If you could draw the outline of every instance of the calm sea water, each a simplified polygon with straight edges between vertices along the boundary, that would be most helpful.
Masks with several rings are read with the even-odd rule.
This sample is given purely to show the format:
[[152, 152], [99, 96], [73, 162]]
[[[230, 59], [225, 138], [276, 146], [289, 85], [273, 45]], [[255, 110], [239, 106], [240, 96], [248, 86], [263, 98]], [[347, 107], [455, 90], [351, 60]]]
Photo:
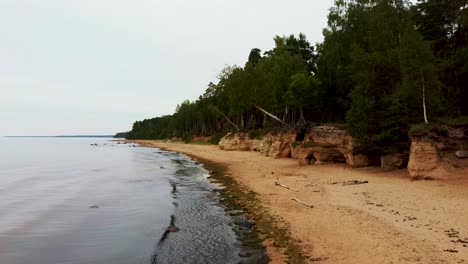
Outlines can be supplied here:
[[[252, 232], [241, 216], [231, 216], [233, 211], [220, 204], [221, 197], [216, 187], [207, 180], [207, 171], [183, 155], [147, 148], [133, 147], [127, 144], [118, 144], [108, 139], [56, 138], [0, 138], [0, 263], [10, 264], [23, 263], [47, 264], [58, 263], [247, 263], [266, 262], [263, 250], [253, 243], [244, 243], [241, 232]], [[181, 230], [164, 234], [171, 220]]]

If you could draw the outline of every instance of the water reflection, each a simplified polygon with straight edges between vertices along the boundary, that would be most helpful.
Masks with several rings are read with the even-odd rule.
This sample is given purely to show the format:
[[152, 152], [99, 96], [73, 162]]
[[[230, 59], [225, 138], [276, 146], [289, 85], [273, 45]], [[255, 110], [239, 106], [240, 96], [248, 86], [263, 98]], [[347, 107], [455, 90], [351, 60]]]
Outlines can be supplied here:
[[[232, 229], [238, 225], [233, 218], [219, 202], [221, 198], [206, 178], [207, 172], [196, 163], [181, 155], [144, 148], [135, 148], [111, 142], [81, 139], [36, 139], [32, 140], [11, 139], [1, 142], [0, 155], [0, 230], [0, 263], [16, 264], [29, 263], [123, 263], [257, 263], [252, 256], [263, 256], [264, 252], [256, 245], [244, 246], [239, 240], [241, 236]], [[256, 253], [245, 257], [246, 249]]]

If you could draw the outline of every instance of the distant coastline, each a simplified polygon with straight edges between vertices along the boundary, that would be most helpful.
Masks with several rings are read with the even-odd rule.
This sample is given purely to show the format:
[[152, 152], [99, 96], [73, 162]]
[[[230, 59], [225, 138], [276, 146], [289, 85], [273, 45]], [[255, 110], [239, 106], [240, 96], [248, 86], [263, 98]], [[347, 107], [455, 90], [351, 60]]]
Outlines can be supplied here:
[[115, 136], [113, 135], [59, 135], [55, 136], [3, 136], [6, 138], [112, 138]]

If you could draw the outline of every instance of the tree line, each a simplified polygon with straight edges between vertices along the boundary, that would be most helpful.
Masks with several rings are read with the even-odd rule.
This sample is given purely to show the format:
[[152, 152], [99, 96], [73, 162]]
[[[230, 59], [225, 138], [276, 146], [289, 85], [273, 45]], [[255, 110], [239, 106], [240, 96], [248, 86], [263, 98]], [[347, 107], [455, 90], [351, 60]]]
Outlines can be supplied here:
[[341, 123], [356, 140], [356, 152], [388, 152], [407, 147], [409, 129], [412, 124], [434, 122], [468, 115], [468, 17], [468, 3], [464, 0], [420, 0], [415, 4], [402, 0], [337, 0], [329, 10], [327, 27], [323, 30], [324, 42], [312, 45], [303, 34], [287, 36], [275, 36], [273, 49], [263, 52], [256, 48], [252, 49], [244, 66], [228, 66], [220, 71], [217, 82], [209, 83], [204, 93], [195, 101], [185, 101], [178, 105], [174, 114], [135, 122], [127, 137], [131, 139], [161, 139], [173, 137], [190, 137], [194, 135], [214, 135], [234, 130], [268, 129], [280, 126], [297, 127], [317, 123]]

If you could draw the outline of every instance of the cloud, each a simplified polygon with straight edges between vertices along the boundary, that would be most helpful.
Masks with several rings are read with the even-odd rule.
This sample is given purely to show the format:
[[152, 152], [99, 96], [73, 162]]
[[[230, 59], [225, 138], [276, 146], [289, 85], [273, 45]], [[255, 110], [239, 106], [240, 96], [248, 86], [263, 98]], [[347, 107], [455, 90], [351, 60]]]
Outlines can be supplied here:
[[[172, 113], [176, 105], [185, 99], [194, 100], [203, 92], [210, 81], [216, 81], [216, 76], [225, 65], [243, 65], [251, 48], [266, 50], [273, 48], [273, 36], [304, 32], [312, 43], [322, 40], [321, 30], [326, 24], [327, 9], [333, 5], [333, 0], [321, 1], [296, 0], [292, 1], [243, 0], [233, 1], [205, 0], [196, 1], [176, 0], [141, 0], [137, 1], [97, 0], [66, 1], [60, 0], [5, 0], [0, 2], [0, 59], [0, 110], [8, 108], [12, 117], [19, 108], [28, 106], [53, 107], [57, 112], [74, 110], [78, 118], [80, 110], [85, 117], [87, 111], [101, 112], [108, 120], [102, 119], [103, 125], [119, 123], [122, 119], [119, 115], [112, 116], [108, 113], [134, 113], [136, 118], [140, 118]], [[54, 130], [67, 129], [71, 124], [56, 123]], [[27, 116], [17, 113], [18, 122], [29, 122]], [[125, 120], [120, 123], [123, 129], [129, 127], [133, 121]], [[24, 127], [17, 124], [17, 133], [21, 132]], [[6, 126], [0, 123], [0, 132]], [[46, 131], [41, 127], [36, 127], [38, 131]]]

